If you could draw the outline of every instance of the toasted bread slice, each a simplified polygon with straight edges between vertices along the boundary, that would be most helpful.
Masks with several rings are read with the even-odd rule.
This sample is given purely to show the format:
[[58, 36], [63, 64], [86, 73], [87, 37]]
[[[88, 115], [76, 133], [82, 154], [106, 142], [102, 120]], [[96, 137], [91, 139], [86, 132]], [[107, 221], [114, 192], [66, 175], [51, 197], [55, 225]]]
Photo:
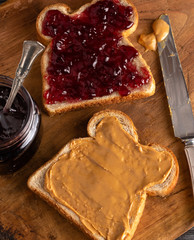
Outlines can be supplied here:
[[[121, 238], [116, 239], [126, 239], [128, 240], [132, 238], [142, 215], [144, 208], [146, 200], [147, 195], [157, 196], [155, 195], [164, 196], [169, 195], [177, 183], [179, 172], [179, 167], [175, 155], [168, 149], [164, 147], [157, 145], [151, 145], [150, 148], [155, 150], [158, 152], [162, 152], [170, 156], [172, 163], [171, 167], [167, 174], [157, 182], [153, 182], [148, 184], [140, 191], [138, 191], [133, 202], [129, 207], [127, 228], [125, 230]], [[60, 152], [48, 162], [39, 169], [29, 178], [28, 183], [28, 187], [46, 201], [52, 206], [56, 208], [63, 216], [67, 217], [70, 221], [74, 223], [87, 234], [93, 239], [98, 240], [113, 239], [111, 238], [100, 234], [100, 231], [92, 231], [90, 227], [83, 222], [80, 215], [73, 207], [62, 203], [55, 198], [45, 187], [45, 178], [46, 174], [53, 165], [58, 161], [60, 157], [67, 153], [71, 153], [72, 149], [72, 141], [62, 148]], [[95, 139], [96, 134], [96, 130], [101, 122], [108, 117], [113, 117], [117, 119], [121, 125], [123, 130], [132, 137], [133, 141], [138, 145], [138, 137], [135, 126], [132, 121], [128, 116], [123, 113], [119, 111], [110, 110], [106, 110], [95, 114], [91, 119], [88, 124], [87, 130], [90, 137], [85, 139], [85, 141], [89, 141], [91, 139]], [[75, 180], [76, 182], [76, 176], [71, 176]], [[90, 181], [86, 184], [90, 185]]]
[[[155, 82], [152, 74], [150, 68], [142, 57], [140, 53], [134, 58], [133, 63], [139, 73], [143, 74], [141, 68], [145, 68], [148, 72], [150, 76], [149, 83], [144, 84], [140, 87], [136, 88], [132, 88], [128, 87], [130, 94], [126, 96], [121, 96], [117, 91], [113, 91], [110, 95], [106, 95], [99, 97], [94, 97], [91, 99], [85, 100], [81, 100], [73, 102], [66, 101], [60, 102], [48, 103], [43, 96], [43, 103], [45, 108], [49, 115], [53, 115], [71, 110], [83, 108], [96, 105], [115, 103], [148, 97], [154, 94], [155, 90]], [[84, 5], [79, 9], [72, 13], [70, 8], [66, 5], [61, 3], [57, 4], [51, 5], [42, 10], [37, 19], [36, 27], [40, 41], [47, 45], [48, 45], [42, 57], [41, 63], [42, 81], [42, 85], [43, 95], [50, 87], [46, 78], [47, 78], [48, 74], [47, 70], [52, 50], [52, 38], [49, 36], [45, 36], [42, 32], [42, 25], [47, 12], [50, 10], [58, 10], [65, 15], [74, 16], [82, 13], [85, 9], [99, 1], [100, 0], [95, 0], [90, 3]], [[122, 45], [133, 46], [131, 42], [129, 41], [128, 36], [133, 33], [136, 29], [138, 24], [138, 14], [136, 9], [134, 5], [128, 0], [120, 0], [116, 2], [118, 2], [122, 5], [127, 6], [131, 6], [133, 9], [133, 14], [130, 19], [133, 23], [132, 27], [122, 32], [122, 38], [119, 43]]]

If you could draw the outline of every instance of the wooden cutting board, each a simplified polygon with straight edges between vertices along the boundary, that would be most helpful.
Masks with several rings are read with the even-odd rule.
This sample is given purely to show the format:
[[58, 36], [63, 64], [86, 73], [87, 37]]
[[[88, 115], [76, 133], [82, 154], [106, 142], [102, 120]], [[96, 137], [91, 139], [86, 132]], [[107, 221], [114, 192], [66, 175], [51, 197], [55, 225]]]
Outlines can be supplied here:
[[[139, 14], [139, 26], [131, 39], [136, 48], [141, 52], [151, 68], [156, 81], [156, 94], [149, 98], [129, 103], [116, 104], [100, 107], [94, 107], [68, 113], [50, 118], [43, 110], [41, 99], [40, 57], [34, 64], [24, 84], [37, 103], [42, 113], [42, 123], [43, 133], [40, 146], [33, 158], [19, 171], [12, 175], [0, 176], [0, 239], [19, 239], [38, 240], [42, 239], [57, 240], [78, 240], [89, 239], [72, 225], [55, 210], [28, 189], [26, 183], [29, 176], [39, 167], [48, 160], [65, 144], [72, 138], [83, 137], [87, 135], [86, 128], [89, 118], [96, 112], [106, 108], [122, 110], [131, 117], [138, 130], [141, 143], [157, 143], [169, 147], [175, 154], [180, 164], [180, 175], [178, 183], [171, 195], [163, 199], [158, 197], [148, 197], [145, 210], [134, 237], [134, 240], [146, 239], [161, 240], [175, 239], [194, 225], [194, 205], [190, 177], [187, 163], [184, 152], [184, 146], [179, 139], [174, 138], [168, 106], [157, 53], [153, 52], [147, 52], [137, 43], [138, 35], [151, 32], [151, 24], [161, 13], [169, 13], [179, 54], [192, 103], [194, 107], [194, 70], [193, 66], [194, 58], [194, 4], [193, 0], [184, 1], [180, 0], [133, 0]], [[45, 1], [37, 0], [10, 0], [0, 6], [0, 73], [14, 78], [14, 73], [21, 55], [22, 44], [24, 40], [36, 40], [35, 21], [38, 13], [47, 5], [58, 1], [52, 0]], [[65, 0], [74, 9], [80, 7], [86, 0]]]

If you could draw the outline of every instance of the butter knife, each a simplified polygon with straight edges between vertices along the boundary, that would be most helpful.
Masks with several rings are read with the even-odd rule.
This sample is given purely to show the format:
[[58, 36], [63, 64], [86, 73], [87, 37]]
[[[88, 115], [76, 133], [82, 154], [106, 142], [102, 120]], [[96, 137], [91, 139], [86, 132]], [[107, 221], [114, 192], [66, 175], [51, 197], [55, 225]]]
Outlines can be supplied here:
[[162, 41], [158, 43], [158, 50], [161, 67], [167, 96], [174, 133], [175, 137], [179, 138], [184, 142], [185, 146], [184, 150], [186, 155], [190, 171], [193, 193], [194, 197], [194, 119], [192, 109], [188, 92], [182, 69], [176, 48], [168, 15], [161, 15], [160, 19], [164, 20], [169, 26], [169, 33], [166, 38]]

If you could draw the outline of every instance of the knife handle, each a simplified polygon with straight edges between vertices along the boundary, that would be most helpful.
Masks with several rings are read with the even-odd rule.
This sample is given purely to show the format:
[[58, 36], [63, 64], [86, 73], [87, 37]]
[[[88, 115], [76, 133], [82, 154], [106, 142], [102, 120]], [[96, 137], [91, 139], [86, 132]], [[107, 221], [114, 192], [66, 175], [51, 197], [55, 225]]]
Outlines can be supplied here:
[[193, 191], [193, 197], [194, 195], [194, 145], [186, 145], [184, 151], [185, 149], [186, 156], [187, 158], [190, 171], [191, 178]]

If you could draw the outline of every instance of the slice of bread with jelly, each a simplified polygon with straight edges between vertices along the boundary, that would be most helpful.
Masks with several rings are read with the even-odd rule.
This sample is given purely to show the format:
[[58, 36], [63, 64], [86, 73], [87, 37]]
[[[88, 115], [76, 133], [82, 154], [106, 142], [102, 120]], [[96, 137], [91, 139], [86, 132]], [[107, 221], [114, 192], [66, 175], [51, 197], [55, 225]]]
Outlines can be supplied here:
[[94, 240], [130, 240], [133, 236], [143, 212], [147, 195], [154, 195], [164, 196], [168, 195], [176, 185], [179, 173], [179, 167], [175, 155], [167, 148], [157, 145], [146, 146], [139, 143], [136, 129], [131, 119], [121, 111], [107, 110], [98, 113], [93, 116], [89, 122], [87, 128], [89, 137], [85, 138], [81, 138], [73, 140], [63, 147], [60, 152], [33, 174], [28, 181], [28, 187], [55, 208], [64, 216], [74, 223]]
[[138, 23], [138, 15], [135, 6], [128, 0], [95, 0], [90, 3], [84, 5], [76, 11], [72, 12], [70, 8], [66, 5], [61, 3], [48, 6], [39, 14], [36, 24], [39, 40], [48, 45], [42, 57], [41, 68], [43, 83], [43, 103], [46, 110], [51, 115], [89, 106], [115, 102], [127, 101], [147, 97], [153, 95], [155, 91], [155, 82], [149, 67], [138, 51], [133, 46], [127, 37], [134, 32]]

